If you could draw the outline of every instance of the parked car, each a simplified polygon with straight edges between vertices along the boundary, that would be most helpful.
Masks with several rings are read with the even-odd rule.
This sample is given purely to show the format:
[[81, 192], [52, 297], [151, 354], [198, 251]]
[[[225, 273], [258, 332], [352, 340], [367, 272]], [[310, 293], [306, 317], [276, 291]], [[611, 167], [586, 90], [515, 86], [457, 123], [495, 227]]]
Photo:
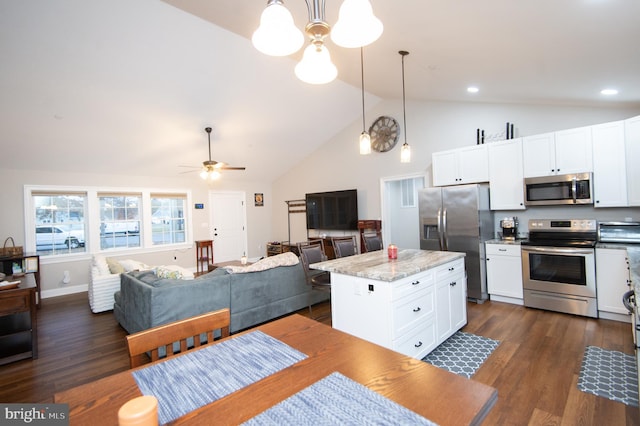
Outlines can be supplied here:
[[36, 227], [36, 246], [57, 246], [64, 245], [71, 249], [80, 247], [85, 245], [84, 230], [74, 229], [67, 229], [63, 226], [40, 225]]

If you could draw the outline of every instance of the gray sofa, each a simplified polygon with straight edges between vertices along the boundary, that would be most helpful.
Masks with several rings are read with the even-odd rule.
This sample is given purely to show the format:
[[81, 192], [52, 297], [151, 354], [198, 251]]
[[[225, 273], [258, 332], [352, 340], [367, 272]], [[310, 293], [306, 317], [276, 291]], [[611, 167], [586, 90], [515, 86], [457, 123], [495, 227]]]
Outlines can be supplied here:
[[235, 332], [270, 320], [308, 306], [309, 294], [313, 303], [328, 299], [329, 295], [318, 292], [309, 293], [311, 288], [306, 284], [303, 266], [299, 263], [291, 266], [281, 266], [257, 272], [239, 273], [230, 273], [222, 267], [191, 280], [164, 278], [158, 278], [153, 271], [137, 271], [121, 274], [120, 290], [115, 293], [114, 315], [122, 327], [131, 333], [206, 312], [229, 307], [231, 312], [231, 332]]

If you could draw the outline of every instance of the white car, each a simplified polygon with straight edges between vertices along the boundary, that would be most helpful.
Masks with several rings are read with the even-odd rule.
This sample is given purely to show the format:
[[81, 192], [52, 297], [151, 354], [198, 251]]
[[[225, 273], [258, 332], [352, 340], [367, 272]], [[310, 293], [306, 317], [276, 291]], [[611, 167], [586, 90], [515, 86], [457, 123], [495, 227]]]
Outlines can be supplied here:
[[58, 246], [63, 245], [71, 249], [77, 248], [85, 245], [84, 230], [73, 230], [71, 229], [67, 230], [62, 226], [41, 225], [36, 227], [36, 246]]

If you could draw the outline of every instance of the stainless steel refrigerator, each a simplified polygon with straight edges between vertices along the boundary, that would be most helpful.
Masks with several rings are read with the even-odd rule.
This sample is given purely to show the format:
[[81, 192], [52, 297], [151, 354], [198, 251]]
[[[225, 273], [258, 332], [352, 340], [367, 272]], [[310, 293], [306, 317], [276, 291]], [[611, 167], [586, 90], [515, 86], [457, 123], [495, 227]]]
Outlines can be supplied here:
[[419, 189], [420, 242], [420, 249], [462, 252], [466, 253], [465, 264], [467, 275], [467, 297], [480, 303], [488, 298], [486, 280], [485, 257], [485, 241], [494, 238], [494, 223], [489, 204], [489, 186], [484, 184], [471, 184], [454, 186]]

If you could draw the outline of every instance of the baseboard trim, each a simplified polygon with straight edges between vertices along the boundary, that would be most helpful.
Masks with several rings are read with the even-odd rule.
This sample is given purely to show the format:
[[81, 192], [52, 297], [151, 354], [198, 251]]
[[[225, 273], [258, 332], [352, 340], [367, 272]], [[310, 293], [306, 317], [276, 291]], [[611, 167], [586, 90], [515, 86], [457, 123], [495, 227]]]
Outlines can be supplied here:
[[42, 290], [42, 299], [44, 299], [61, 296], [79, 293], [84, 292], [88, 292], [88, 284], [83, 284], [85, 285], [81, 285], [69, 287], [63, 287], [54, 289], [46, 290]]

